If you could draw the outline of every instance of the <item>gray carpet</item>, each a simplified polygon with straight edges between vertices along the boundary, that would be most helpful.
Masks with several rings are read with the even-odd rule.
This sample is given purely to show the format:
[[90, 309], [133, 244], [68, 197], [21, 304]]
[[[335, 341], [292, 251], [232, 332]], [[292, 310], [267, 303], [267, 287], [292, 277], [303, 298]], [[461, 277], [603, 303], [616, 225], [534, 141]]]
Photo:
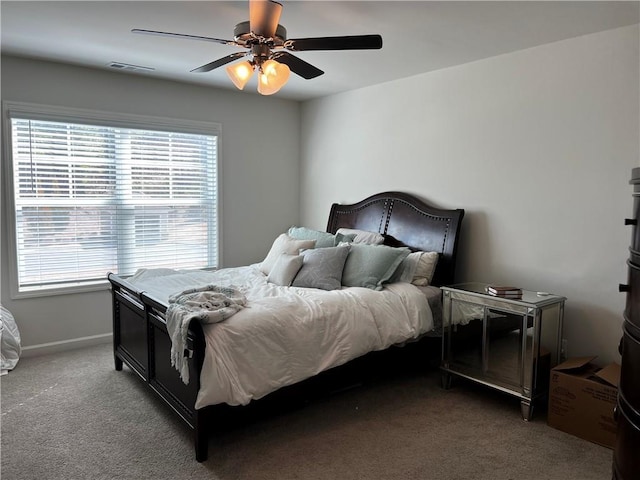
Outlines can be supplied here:
[[209, 461], [200, 464], [195, 461], [191, 433], [169, 409], [158, 402], [144, 384], [127, 367], [121, 372], [114, 371], [110, 346], [106, 345], [52, 355], [22, 359], [14, 371], [1, 378], [2, 443], [1, 480], [146, 479], [303, 479], [566, 480], [601, 480], [610, 479], [612, 451], [548, 427], [545, 412], [538, 410], [531, 423], [521, 421], [518, 399], [464, 382], [447, 391], [440, 389], [437, 369], [383, 377], [356, 388], [312, 399], [303, 405], [259, 415], [232, 428], [225, 428], [210, 439]]

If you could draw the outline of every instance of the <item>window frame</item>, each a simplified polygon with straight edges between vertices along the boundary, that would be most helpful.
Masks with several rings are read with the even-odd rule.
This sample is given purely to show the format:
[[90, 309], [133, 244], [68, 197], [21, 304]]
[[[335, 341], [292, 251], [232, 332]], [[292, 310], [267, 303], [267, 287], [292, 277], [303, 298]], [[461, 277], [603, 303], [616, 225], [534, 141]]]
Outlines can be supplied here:
[[13, 176], [13, 151], [11, 125], [11, 119], [23, 117], [35, 120], [62, 122], [147, 130], [155, 130], [180, 133], [217, 136], [215, 161], [216, 165], [215, 179], [216, 187], [216, 212], [215, 231], [217, 247], [214, 257], [215, 266], [219, 266], [222, 241], [220, 233], [222, 186], [220, 180], [222, 176], [221, 169], [221, 123], [121, 113], [11, 101], [2, 101], [2, 110], [3, 166], [2, 170], [4, 194], [2, 198], [5, 205], [7, 250], [8, 257], [6, 261], [10, 286], [10, 294], [12, 299], [30, 298], [106, 290], [109, 284], [105, 274], [105, 279], [89, 282], [68, 282], [64, 284], [44, 287], [23, 291], [19, 290], [17, 235], [16, 226], [16, 213]]

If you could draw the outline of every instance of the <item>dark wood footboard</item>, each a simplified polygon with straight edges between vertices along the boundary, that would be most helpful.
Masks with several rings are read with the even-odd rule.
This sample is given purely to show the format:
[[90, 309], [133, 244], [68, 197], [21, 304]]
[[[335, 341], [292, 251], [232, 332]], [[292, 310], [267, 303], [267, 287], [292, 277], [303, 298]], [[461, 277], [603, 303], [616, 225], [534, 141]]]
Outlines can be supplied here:
[[194, 406], [200, 385], [200, 373], [204, 359], [205, 343], [203, 332], [199, 323], [193, 322], [190, 326], [185, 353], [189, 367], [190, 383], [185, 385], [182, 381], [177, 371], [171, 364], [171, 341], [167, 330], [164, 316], [166, 307], [149, 295], [139, 291], [124, 279], [113, 274], [108, 274], [112, 289], [114, 358], [116, 370], [121, 370], [124, 363], [140, 376], [162, 400], [176, 412], [194, 432], [196, 459], [201, 462], [207, 459], [208, 439], [206, 424], [208, 409], [195, 410]]

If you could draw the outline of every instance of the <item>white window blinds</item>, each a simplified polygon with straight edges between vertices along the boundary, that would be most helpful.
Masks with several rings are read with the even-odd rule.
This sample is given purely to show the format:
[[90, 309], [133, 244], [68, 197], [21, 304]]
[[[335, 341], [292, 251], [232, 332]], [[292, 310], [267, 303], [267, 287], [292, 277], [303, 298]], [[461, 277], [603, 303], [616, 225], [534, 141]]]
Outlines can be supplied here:
[[31, 118], [11, 118], [11, 140], [18, 286], [21, 291], [104, 280], [108, 271], [127, 276], [142, 267], [195, 268], [217, 266], [217, 135], [208, 135], [39, 120]]

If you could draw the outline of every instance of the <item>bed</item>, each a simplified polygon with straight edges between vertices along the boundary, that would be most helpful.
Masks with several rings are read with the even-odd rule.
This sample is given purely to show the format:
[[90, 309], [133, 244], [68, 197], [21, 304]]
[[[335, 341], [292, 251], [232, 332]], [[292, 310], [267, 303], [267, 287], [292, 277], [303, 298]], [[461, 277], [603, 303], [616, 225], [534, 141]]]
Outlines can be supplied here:
[[[275, 264], [269, 273], [260, 270], [268, 261], [278, 241], [261, 264], [216, 271], [179, 272], [151, 269], [126, 278], [109, 273], [112, 295], [115, 370], [121, 370], [125, 364], [138, 374], [159, 398], [173, 409], [193, 431], [196, 461], [205, 461], [208, 455], [209, 419], [220, 405], [245, 405], [329, 369], [339, 369], [352, 360], [385, 350], [391, 346], [440, 335], [440, 295], [437, 286], [454, 283], [458, 238], [464, 210], [437, 208], [414, 196], [399, 192], [383, 192], [353, 204], [332, 204], [325, 233], [335, 236], [336, 244], [330, 248], [307, 249], [305, 259], [312, 259], [314, 254], [348, 250], [354, 259], [356, 252], [385, 249], [389, 251], [404, 250], [402, 261], [411, 253], [437, 252], [437, 263], [429, 284], [419, 287], [398, 278], [388, 278], [384, 285], [365, 285], [345, 280], [349, 263], [344, 264], [343, 286], [312, 288], [297, 281], [303, 270], [299, 270], [291, 286], [274, 283]], [[166, 319], [174, 313], [166, 295], [182, 290], [190, 282], [197, 285], [207, 283], [245, 284], [246, 306], [222, 322], [203, 326], [199, 321], [190, 321], [185, 340], [182, 374], [177, 371], [171, 360], [173, 335]], [[375, 248], [353, 245], [357, 232], [370, 232], [380, 238], [384, 245]], [[271, 323], [278, 327], [285, 347], [265, 335], [262, 325]], [[306, 324], [323, 324], [319, 331], [306, 330]], [[308, 322], [301, 309], [319, 315]], [[247, 355], [236, 357], [238, 351]]]

